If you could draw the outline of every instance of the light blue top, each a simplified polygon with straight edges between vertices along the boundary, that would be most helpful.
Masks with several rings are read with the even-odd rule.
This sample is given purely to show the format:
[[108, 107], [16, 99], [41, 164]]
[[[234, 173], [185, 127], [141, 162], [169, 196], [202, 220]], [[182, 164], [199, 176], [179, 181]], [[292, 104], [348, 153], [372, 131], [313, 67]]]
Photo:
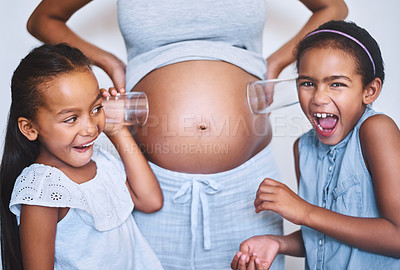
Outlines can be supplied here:
[[125, 40], [128, 55], [127, 76], [126, 88], [129, 90], [148, 73], [157, 68], [177, 62], [191, 60], [219, 60], [229, 62], [262, 79], [266, 72], [266, 63], [262, 55], [262, 37], [266, 11], [265, 0], [250, 0], [242, 1], [220, 0], [140, 0], [136, 1], [130, 0], [118, 0], [118, 10], [119, 26]]
[[54, 207], [70, 207], [68, 213], [57, 225], [55, 245], [55, 258], [54, 269], [83, 269], [94, 270], [98, 269], [155, 270], [162, 269], [160, 262], [139, 230], [131, 213], [133, 209], [133, 203], [126, 185], [126, 176], [122, 163], [113, 156], [100, 150], [95, 150], [92, 159], [96, 162], [97, 170], [96, 176], [88, 182], [77, 184], [56, 168], [40, 164], [34, 164], [24, 169], [16, 181], [10, 203], [10, 209], [16, 216], [19, 225], [21, 204]]
[[[301, 176], [299, 186], [299, 195], [310, 203], [346, 215], [360, 217], [380, 217], [374, 193], [373, 181], [364, 162], [359, 137], [359, 130], [362, 123], [371, 116], [377, 114], [374, 110], [367, 108], [355, 127], [341, 142], [333, 146], [322, 144], [318, 139], [313, 129], [301, 136], [299, 143], [299, 164]], [[326, 270], [349, 269], [400, 269], [400, 259], [396, 259], [371, 253], [348, 245], [303, 225], [301, 229], [306, 250], [306, 269], [322, 269]]]

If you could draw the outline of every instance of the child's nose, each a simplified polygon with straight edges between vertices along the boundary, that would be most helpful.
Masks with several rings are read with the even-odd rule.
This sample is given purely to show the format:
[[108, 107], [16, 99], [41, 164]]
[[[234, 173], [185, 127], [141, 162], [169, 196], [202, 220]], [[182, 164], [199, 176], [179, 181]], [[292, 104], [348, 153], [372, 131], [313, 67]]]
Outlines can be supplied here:
[[97, 121], [91, 117], [89, 117], [84, 125], [81, 130], [81, 134], [84, 136], [92, 136], [96, 134], [97, 130]]
[[319, 86], [315, 91], [312, 100], [313, 103], [320, 106], [321, 105], [325, 105], [329, 103], [330, 103], [331, 100], [328, 92], [326, 88], [322, 86]]

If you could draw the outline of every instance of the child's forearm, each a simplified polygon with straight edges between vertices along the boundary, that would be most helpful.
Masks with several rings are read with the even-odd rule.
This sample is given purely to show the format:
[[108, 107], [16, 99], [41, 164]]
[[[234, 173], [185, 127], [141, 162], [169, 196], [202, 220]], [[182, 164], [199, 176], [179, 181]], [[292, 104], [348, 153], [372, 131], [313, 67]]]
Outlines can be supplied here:
[[117, 133], [112, 135], [107, 135], [116, 148], [124, 164], [128, 182], [129, 184], [132, 197], [136, 209], [143, 212], [154, 212], [160, 210], [163, 204], [163, 195], [158, 181], [150, 167], [146, 159], [139, 148], [128, 129], [125, 127]]
[[317, 206], [313, 206], [304, 220], [303, 224], [320, 232], [352, 246], [375, 253], [395, 257], [400, 257], [400, 227], [386, 219], [382, 218], [362, 218], [343, 215]]
[[284, 218], [298, 225], [304, 225], [352, 246], [372, 252], [395, 257], [400, 257], [400, 223], [398, 220], [397, 207], [387, 208], [387, 211], [382, 212], [382, 218], [367, 218], [347, 216], [336, 212], [310, 204], [302, 199], [283, 183], [267, 178], [261, 183], [255, 199], [256, 212], [268, 210], [273, 211], [279, 214]]
[[276, 235], [270, 235], [269, 237], [277, 241], [278, 242], [280, 247], [278, 253], [281, 254], [299, 257], [304, 257], [305, 255], [305, 250], [302, 235], [300, 230], [299, 230], [287, 235], [282, 236]]

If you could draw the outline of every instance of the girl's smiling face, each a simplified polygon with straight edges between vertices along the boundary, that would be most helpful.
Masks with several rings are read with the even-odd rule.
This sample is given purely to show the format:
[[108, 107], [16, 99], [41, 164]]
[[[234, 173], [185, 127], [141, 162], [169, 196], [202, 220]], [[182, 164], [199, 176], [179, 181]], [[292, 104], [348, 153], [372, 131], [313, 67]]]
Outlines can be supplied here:
[[46, 85], [43, 91], [44, 101], [44, 106], [39, 107], [34, 124], [36, 130], [41, 144], [41, 151], [38, 159], [42, 163], [59, 168], [75, 168], [87, 165], [91, 160], [93, 149], [93, 143], [102, 131], [105, 124], [105, 116], [102, 107], [102, 101], [97, 81], [92, 72], [88, 70], [83, 70], [60, 75]]
[[301, 56], [298, 67], [299, 78], [298, 79], [298, 91], [300, 104], [303, 111], [313, 126], [320, 141], [325, 144], [334, 145], [343, 140], [356, 124], [364, 112], [366, 107], [364, 100], [365, 91], [362, 82], [362, 76], [356, 73], [356, 64], [353, 56], [339, 49], [329, 47], [325, 48], [313, 48], [307, 51]]

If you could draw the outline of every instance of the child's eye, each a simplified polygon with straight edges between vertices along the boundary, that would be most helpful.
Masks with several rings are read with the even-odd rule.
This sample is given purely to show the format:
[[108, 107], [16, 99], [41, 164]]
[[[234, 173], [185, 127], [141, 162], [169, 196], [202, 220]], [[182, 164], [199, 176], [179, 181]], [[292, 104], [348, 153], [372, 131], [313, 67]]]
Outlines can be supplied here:
[[313, 83], [309, 81], [302, 81], [304, 82], [300, 82], [299, 85], [299, 86], [304, 87], [310, 87], [314, 86], [314, 83]]
[[342, 83], [336, 82], [334, 83], [332, 83], [332, 87], [344, 87], [347, 85]]
[[96, 107], [95, 107], [92, 112], [94, 114], [101, 112], [101, 111], [103, 107], [104, 106], [100, 105]]
[[71, 117], [63, 121], [65, 123], [71, 124], [77, 121], [77, 117], [76, 116], [72, 116], [74, 117]]

